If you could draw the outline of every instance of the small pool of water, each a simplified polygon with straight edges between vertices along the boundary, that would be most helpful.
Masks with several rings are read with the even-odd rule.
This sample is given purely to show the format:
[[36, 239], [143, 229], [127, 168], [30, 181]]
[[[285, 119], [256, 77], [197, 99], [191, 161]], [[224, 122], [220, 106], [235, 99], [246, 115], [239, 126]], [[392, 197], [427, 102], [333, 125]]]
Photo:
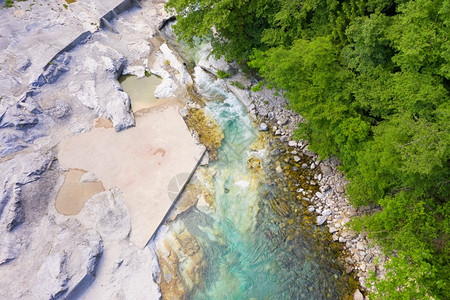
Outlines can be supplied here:
[[154, 75], [148, 76], [142, 78], [138, 78], [135, 76], [126, 75], [119, 78], [119, 81], [123, 89], [129, 96], [131, 101], [131, 105], [134, 112], [136, 112], [142, 109], [149, 108], [159, 104], [159, 99], [155, 97], [155, 92], [158, 85], [162, 83], [162, 79]]
[[86, 203], [92, 196], [105, 190], [105, 189], [101, 181], [83, 181], [82, 178], [87, 172], [80, 169], [69, 169], [66, 175], [64, 183], [59, 192], [55, 204], [56, 210], [60, 213], [66, 215], [75, 215], [79, 213]]

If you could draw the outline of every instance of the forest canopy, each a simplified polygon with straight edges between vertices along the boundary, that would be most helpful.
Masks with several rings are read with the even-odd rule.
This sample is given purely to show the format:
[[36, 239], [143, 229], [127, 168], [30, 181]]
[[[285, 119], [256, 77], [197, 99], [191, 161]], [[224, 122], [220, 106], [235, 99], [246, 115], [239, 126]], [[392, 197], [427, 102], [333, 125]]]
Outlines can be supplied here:
[[168, 0], [167, 9], [177, 14], [176, 34], [187, 43], [193, 44], [198, 38], [210, 41], [216, 56], [224, 56], [256, 71], [260, 77], [284, 92], [290, 103], [290, 107], [308, 120], [300, 124], [295, 137], [309, 139], [310, 148], [324, 158], [330, 155], [338, 156], [349, 182], [347, 189], [350, 199], [355, 206], [378, 205], [382, 208], [379, 212], [359, 218], [354, 223], [355, 228], [364, 229], [383, 246], [386, 253], [393, 254], [386, 279], [376, 283], [379, 299], [449, 299], [450, 249], [448, 242], [450, 231], [450, 159], [450, 0], [184, 0]]

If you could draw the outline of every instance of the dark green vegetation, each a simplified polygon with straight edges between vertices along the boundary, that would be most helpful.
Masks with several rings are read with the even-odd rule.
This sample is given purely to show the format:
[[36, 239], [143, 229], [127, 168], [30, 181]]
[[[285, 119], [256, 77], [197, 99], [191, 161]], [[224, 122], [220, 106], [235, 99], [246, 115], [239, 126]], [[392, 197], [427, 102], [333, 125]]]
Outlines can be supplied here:
[[[8, 8], [12, 7], [14, 3], [14, 0], [5, 0], [5, 2], [3, 6], [3, 7]], [[23, 2], [27, 0], [17, 0], [15, 1], [19, 1]]]
[[229, 78], [230, 76], [230, 74], [224, 71], [220, 70], [217, 71], [217, 75], [220, 79]]
[[4, 7], [8, 7], [6, 8], [11, 7], [12, 7], [12, 6], [14, 2], [13, 0], [6, 0], [4, 4]]
[[299, 125], [296, 137], [309, 139], [311, 149], [323, 157], [336, 154], [342, 162], [342, 168], [349, 180], [348, 193], [354, 205], [378, 205], [383, 208], [380, 212], [360, 218], [353, 223], [356, 229], [364, 228], [382, 245], [388, 254], [394, 253], [386, 280], [376, 282], [380, 299], [449, 299], [450, 253], [449, 241], [450, 227], [450, 170], [449, 166], [450, 146], [450, 0], [228, 0], [170, 0], [167, 6], [179, 15], [175, 31], [185, 42], [194, 43], [196, 37], [211, 40], [216, 55], [240, 62], [243, 67], [250, 67], [269, 83], [284, 91], [293, 109], [308, 119], [308, 123]]

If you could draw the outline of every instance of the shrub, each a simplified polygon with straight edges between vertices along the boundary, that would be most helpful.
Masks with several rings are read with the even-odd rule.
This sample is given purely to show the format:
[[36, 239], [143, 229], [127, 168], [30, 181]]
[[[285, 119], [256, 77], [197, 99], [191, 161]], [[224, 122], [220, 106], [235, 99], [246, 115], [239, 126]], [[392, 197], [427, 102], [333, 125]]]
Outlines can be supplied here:
[[13, 0], [6, 0], [4, 6], [5, 7], [9, 8], [10, 6], [11, 8], [14, 2]]
[[227, 72], [220, 70], [217, 71], [217, 76], [221, 79], [229, 78], [230, 76], [231, 75]]
[[232, 81], [231, 84], [232, 85], [240, 89], [246, 89], [246, 88], [241, 82], [237, 81]]

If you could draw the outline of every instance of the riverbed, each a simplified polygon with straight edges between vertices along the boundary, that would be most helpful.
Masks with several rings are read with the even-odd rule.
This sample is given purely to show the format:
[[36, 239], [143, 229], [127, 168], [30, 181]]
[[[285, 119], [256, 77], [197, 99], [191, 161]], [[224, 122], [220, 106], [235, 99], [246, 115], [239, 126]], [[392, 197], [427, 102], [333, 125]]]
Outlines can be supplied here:
[[[216, 299], [342, 299], [350, 297], [356, 286], [354, 279], [346, 275], [338, 261], [338, 253], [332, 250], [330, 238], [324, 231], [314, 225], [311, 217], [305, 212], [306, 208], [296, 192], [300, 189], [315, 191], [317, 187], [307, 185], [306, 181], [314, 175], [309, 171], [299, 172], [300, 167], [287, 162], [285, 157], [269, 155], [272, 151], [281, 147], [272, 143], [270, 134], [259, 132], [248, 116], [244, 107], [235, 96], [224, 88], [220, 82], [197, 66], [194, 73], [197, 91], [206, 101], [204, 112], [219, 124], [225, 137], [218, 151], [217, 160], [198, 170], [185, 194], [192, 206], [184, 207], [185, 211], [173, 220], [168, 222], [158, 235], [156, 247], [161, 269], [161, 289], [163, 298]], [[198, 193], [191, 194], [196, 188]], [[180, 201], [180, 206], [187, 206]], [[293, 167], [297, 171], [292, 174]]]

